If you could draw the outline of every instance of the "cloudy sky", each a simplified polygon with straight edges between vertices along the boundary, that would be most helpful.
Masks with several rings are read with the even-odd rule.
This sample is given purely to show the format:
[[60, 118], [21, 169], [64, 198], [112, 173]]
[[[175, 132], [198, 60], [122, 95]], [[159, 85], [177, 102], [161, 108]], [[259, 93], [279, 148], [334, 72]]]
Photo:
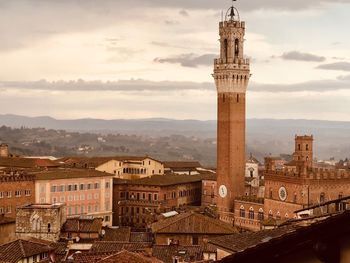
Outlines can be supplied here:
[[[216, 92], [211, 75], [213, 59], [218, 53], [218, 23], [221, 18], [221, 10], [226, 10], [231, 4], [229, 0], [41, 0], [0, 0], [0, 98], [1, 112], [31, 116], [48, 116], [67, 119], [92, 117], [108, 119], [161, 117], [180, 119], [196, 119], [207, 120], [216, 118]], [[249, 87], [247, 108], [248, 118], [278, 118], [338, 120], [350, 121], [350, 37], [349, 33], [350, 17], [350, 0], [241, 0], [236, 3], [242, 19], [247, 23], [245, 56], [252, 58], [252, 79]]]

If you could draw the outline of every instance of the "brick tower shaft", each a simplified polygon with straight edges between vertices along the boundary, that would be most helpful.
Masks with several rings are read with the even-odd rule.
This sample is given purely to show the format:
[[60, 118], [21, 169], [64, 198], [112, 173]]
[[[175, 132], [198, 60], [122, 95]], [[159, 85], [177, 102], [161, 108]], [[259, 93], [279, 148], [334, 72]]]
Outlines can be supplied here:
[[244, 195], [245, 179], [245, 137], [246, 115], [246, 92], [250, 76], [250, 69], [249, 60], [244, 58], [243, 49], [244, 45], [245, 23], [240, 21], [237, 9], [231, 7], [227, 13], [231, 12], [230, 18], [226, 17], [225, 21], [221, 22], [219, 27], [220, 33], [220, 58], [215, 60], [214, 65], [214, 73], [213, 75], [217, 89], [218, 115], [217, 148], [217, 183], [218, 187], [217, 204], [219, 214], [221, 219], [229, 222], [233, 221], [234, 198]]

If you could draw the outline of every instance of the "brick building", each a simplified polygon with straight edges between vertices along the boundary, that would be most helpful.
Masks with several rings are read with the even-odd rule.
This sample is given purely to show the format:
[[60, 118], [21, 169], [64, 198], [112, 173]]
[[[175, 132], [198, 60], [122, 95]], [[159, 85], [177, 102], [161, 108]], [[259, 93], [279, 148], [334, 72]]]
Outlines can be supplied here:
[[66, 203], [67, 215], [69, 217], [83, 215], [90, 215], [94, 217], [100, 217], [104, 219], [104, 225], [111, 225], [112, 219], [112, 193], [113, 175], [111, 174], [88, 169], [65, 169], [56, 169], [40, 172], [36, 174], [35, 189], [35, 203]]
[[[255, 202], [252, 198], [250, 204], [246, 204], [241, 200], [238, 199], [235, 205], [235, 224], [241, 224], [243, 228], [254, 230], [258, 230], [256, 213], [258, 208], [264, 215], [264, 220], [269, 219], [280, 221], [291, 219], [296, 217], [295, 211], [311, 205], [322, 205], [325, 201], [333, 200], [350, 195], [350, 173], [348, 169], [340, 168], [335, 166], [331, 169], [328, 167], [322, 167], [313, 163], [313, 136], [295, 136], [295, 150], [293, 154], [293, 160], [282, 165], [280, 161], [277, 166], [274, 158], [265, 158], [265, 170], [264, 174], [265, 180], [265, 194], [262, 208], [262, 202]], [[263, 221], [261, 217], [259, 221]], [[254, 211], [254, 218], [252, 209]]]
[[144, 227], [153, 222], [158, 214], [177, 209], [184, 206], [193, 205], [201, 205], [201, 192], [202, 180], [212, 178], [213, 174], [189, 175], [176, 175], [170, 174], [168, 175], [156, 175], [149, 178], [145, 178], [136, 180], [128, 180], [114, 179], [113, 194], [113, 225], [123, 225]]
[[0, 171], [0, 185], [1, 183], [0, 192], [0, 214], [4, 214], [7, 218], [8, 217], [16, 218], [16, 208], [23, 205], [33, 203], [35, 202], [35, 183], [34, 181], [35, 177], [31, 174], [27, 174], [23, 172], [8, 172]]
[[27, 205], [17, 208], [16, 225], [16, 236], [19, 238], [34, 238], [47, 240], [52, 241], [58, 241], [60, 238], [61, 229], [63, 225], [66, 221], [66, 210], [64, 204], [30, 204], [32, 205]]

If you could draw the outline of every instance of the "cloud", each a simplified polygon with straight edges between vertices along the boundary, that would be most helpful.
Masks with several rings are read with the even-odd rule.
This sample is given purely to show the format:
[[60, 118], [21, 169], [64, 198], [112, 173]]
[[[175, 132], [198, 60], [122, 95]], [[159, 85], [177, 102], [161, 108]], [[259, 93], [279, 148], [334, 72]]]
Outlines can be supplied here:
[[218, 57], [216, 54], [212, 54], [196, 55], [192, 53], [188, 53], [190, 54], [182, 54], [177, 56], [166, 58], [156, 58], [155, 57], [154, 62], [160, 63], [164, 63], [179, 64], [184, 67], [189, 67], [208, 66], [213, 65], [213, 60]]
[[317, 67], [316, 67], [317, 69], [332, 70], [346, 71], [350, 71], [350, 62], [335, 62], [337, 63], [332, 63], [320, 65]]
[[322, 62], [326, 60], [326, 58], [322, 56], [318, 56], [313, 54], [308, 53], [304, 53], [297, 51], [289, 51], [291, 52], [286, 52], [282, 54], [281, 58], [285, 60], [294, 60], [298, 61], [317, 62]]
[[189, 13], [185, 10], [183, 9], [179, 11], [179, 14], [185, 17], [188, 17], [189, 15]]
[[[87, 81], [79, 79], [81, 80], [63, 81], [55, 81], [51, 82], [46, 80], [27, 82], [0, 82], [0, 89], [13, 90], [32, 90], [55, 91], [103, 91], [136, 92], [150, 91], [152, 92], [185, 91], [216, 91], [215, 86], [213, 82], [200, 82], [202, 83], [187, 81], [152, 81], [140, 79], [123, 80], [115, 81]], [[284, 92], [291, 93], [308, 91], [311, 92], [324, 92], [338, 90], [350, 90], [350, 75], [348, 76], [341, 76], [334, 80], [318, 80], [293, 84], [268, 84], [252, 82], [249, 84], [248, 91], [257, 92]]]
[[79, 79], [81, 80], [63, 81], [58, 81], [50, 82], [46, 80], [27, 82], [0, 82], [0, 88], [12, 89], [31, 90], [61, 91], [155, 91], [159, 92], [173, 90], [171, 91], [184, 90], [215, 90], [214, 83], [199, 83], [193, 82], [159, 81], [161, 82], [142, 80], [143, 79], [131, 80], [107, 81], [108, 82], [98, 81], [86, 81]]

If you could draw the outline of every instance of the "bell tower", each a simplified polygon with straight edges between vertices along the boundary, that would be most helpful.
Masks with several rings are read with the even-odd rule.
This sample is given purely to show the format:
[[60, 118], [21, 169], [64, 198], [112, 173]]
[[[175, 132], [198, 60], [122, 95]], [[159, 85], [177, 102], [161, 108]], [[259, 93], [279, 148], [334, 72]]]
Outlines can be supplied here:
[[233, 223], [234, 207], [234, 198], [244, 195], [245, 179], [245, 137], [246, 115], [246, 92], [250, 76], [250, 69], [249, 60], [244, 58], [244, 46], [245, 22], [241, 21], [238, 10], [232, 5], [226, 13], [224, 21], [220, 22], [219, 26], [220, 42], [220, 58], [214, 60], [214, 78], [217, 90], [218, 115], [217, 140], [217, 184], [218, 188], [217, 203], [218, 211], [221, 220]]

